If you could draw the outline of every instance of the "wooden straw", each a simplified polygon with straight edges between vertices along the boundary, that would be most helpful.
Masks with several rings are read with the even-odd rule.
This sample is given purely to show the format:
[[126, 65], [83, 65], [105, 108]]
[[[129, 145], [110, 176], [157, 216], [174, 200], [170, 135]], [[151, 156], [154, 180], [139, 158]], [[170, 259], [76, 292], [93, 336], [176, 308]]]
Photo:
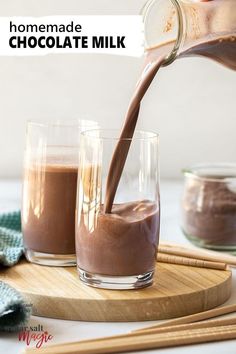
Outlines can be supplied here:
[[[140, 330], [139, 332], [131, 332], [119, 335], [112, 336], [106, 337], [102, 337], [93, 339], [83, 340], [79, 342], [80, 344], [87, 343], [105, 341], [115, 339], [121, 339], [129, 337], [135, 337], [140, 335], [143, 334], [147, 335], [148, 334], [156, 334], [170, 332], [175, 332], [179, 331], [195, 329], [202, 328], [208, 328], [221, 326], [232, 325], [236, 325], [236, 317], [232, 317], [234, 318], [229, 318], [217, 320], [208, 320], [206, 321], [198, 322], [187, 324], [171, 326], [161, 328], [146, 330], [144, 327], [144, 331]], [[64, 343], [60, 344], [60, 347], [74, 345], [75, 342], [67, 342], [69, 343]]]
[[176, 255], [158, 252], [157, 257], [157, 261], [159, 262], [175, 264], [190, 266], [204, 268], [216, 269], [221, 270], [226, 270], [227, 266], [227, 264], [226, 263], [218, 262], [207, 261], [199, 259], [195, 259], [187, 257], [176, 256]]
[[232, 266], [236, 266], [236, 257], [231, 255], [223, 254], [214, 251], [204, 250], [193, 249], [181, 246], [182, 245], [168, 244], [160, 244], [158, 248], [159, 252], [169, 254], [185, 257], [204, 260], [206, 261], [221, 262], [226, 263]]
[[[126, 337], [135, 337], [138, 335], [145, 334], [156, 334], [170, 332], [175, 332], [179, 331], [186, 330], [201, 328], [206, 328], [222, 326], [231, 325], [236, 325], [236, 317], [232, 317], [234, 318], [230, 318], [215, 320], [209, 320], [191, 323], [181, 325], [177, 325], [165, 327], [161, 327], [147, 330], [146, 328], [135, 331], [119, 335], [116, 335], [107, 337], [103, 337], [92, 339], [84, 340], [79, 342], [82, 343], [96, 341], [101, 341], [115, 339], [122, 339]], [[70, 343], [64, 343], [67, 345]]]
[[236, 339], [236, 325], [229, 325], [227, 326], [212, 327], [207, 329], [203, 328], [170, 332], [159, 334], [140, 334], [136, 336], [134, 341], [133, 336], [127, 337], [120, 340], [120, 338], [116, 338], [102, 341], [92, 341], [69, 343], [66, 345], [52, 345], [38, 349], [25, 349], [27, 354], [32, 354], [36, 353], [43, 354], [96, 354], [119, 353], [138, 350], [156, 349], [161, 348], [192, 344], [202, 343], [216, 341], [231, 339]]
[[236, 263], [236, 255], [233, 255], [226, 252], [228, 251], [219, 251], [207, 248], [205, 248], [194, 246], [190, 244], [180, 244], [172, 242], [160, 242], [159, 245], [165, 247], [175, 248], [193, 251], [197, 251], [201, 254], [206, 255], [212, 255], [218, 257], [218, 256], [226, 259], [232, 260], [233, 263]]
[[182, 317], [167, 321], [166, 322], [140, 329], [134, 331], [136, 332], [159, 328], [171, 326], [175, 325], [186, 324], [204, 320], [224, 315], [231, 313], [236, 312], [236, 304], [232, 304], [234, 305], [229, 305], [218, 308], [216, 308], [198, 313]]
[[129, 334], [135, 335], [143, 333], [144, 334], [153, 334], [170, 332], [177, 331], [187, 330], [201, 328], [206, 328], [222, 326], [231, 325], [236, 325], [236, 317], [231, 317], [231, 318], [212, 320], [200, 321], [192, 323], [188, 323], [186, 324], [169, 326], [165, 327], [153, 328], [151, 329], [143, 328], [143, 330], [140, 329], [139, 331], [132, 332]]

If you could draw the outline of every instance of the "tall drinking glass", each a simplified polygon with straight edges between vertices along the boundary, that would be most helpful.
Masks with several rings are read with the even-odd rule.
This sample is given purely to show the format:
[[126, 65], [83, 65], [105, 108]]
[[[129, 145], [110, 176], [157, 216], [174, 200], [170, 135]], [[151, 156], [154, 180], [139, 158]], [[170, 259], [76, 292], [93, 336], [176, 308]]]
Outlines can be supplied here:
[[135, 133], [133, 139], [126, 139], [120, 140], [125, 149], [131, 142], [130, 149], [118, 187], [113, 205], [110, 213], [105, 213], [104, 208], [106, 181], [113, 152], [117, 144], [120, 132], [115, 130], [92, 130], [81, 133], [80, 142], [80, 166], [78, 178], [78, 186], [76, 220], [76, 247], [78, 271], [80, 278], [85, 284], [100, 288], [117, 289], [132, 289], [145, 287], [152, 283], [156, 259], [156, 254], [159, 236], [159, 226], [160, 220], [159, 203], [158, 135], [150, 132], [139, 131]]
[[27, 135], [24, 164], [23, 194], [22, 211], [22, 226], [24, 245], [26, 258], [31, 262], [45, 265], [64, 266], [74, 265], [76, 263], [75, 250], [75, 213], [79, 150], [79, 140], [80, 132], [85, 129], [98, 127], [96, 123], [91, 121], [54, 121], [47, 123], [33, 122], [29, 122], [27, 128]]

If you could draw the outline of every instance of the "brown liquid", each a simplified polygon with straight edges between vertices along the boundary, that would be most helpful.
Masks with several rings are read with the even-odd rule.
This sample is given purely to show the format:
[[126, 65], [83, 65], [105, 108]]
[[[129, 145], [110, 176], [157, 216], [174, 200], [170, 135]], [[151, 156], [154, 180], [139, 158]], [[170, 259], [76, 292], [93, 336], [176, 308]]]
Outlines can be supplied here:
[[212, 59], [225, 66], [233, 70], [236, 70], [236, 36], [229, 36], [231, 37], [226, 37], [216, 40], [208, 42], [201, 43], [195, 46], [184, 51], [179, 57], [201, 56], [206, 57]]
[[53, 254], [75, 254], [75, 213], [76, 199], [77, 177], [77, 168], [68, 166], [47, 165], [39, 168], [35, 167], [30, 168], [25, 171], [24, 184], [24, 202], [22, 216], [22, 229], [24, 237], [24, 242], [25, 248], [39, 252]]
[[[168, 43], [160, 47], [155, 48], [146, 53], [145, 66], [130, 103], [126, 116], [124, 125], [118, 142], [113, 155], [107, 179], [105, 199], [104, 205], [98, 213], [91, 230], [91, 220], [89, 220], [89, 213], [82, 213], [78, 222], [76, 242], [77, 246], [77, 261], [80, 268], [88, 272], [109, 275], [130, 275], [141, 274], [153, 270], [156, 248], [158, 243], [159, 225], [159, 213], [152, 210], [157, 208], [152, 202], [142, 202], [144, 213], [139, 213], [139, 208], [137, 203], [127, 203], [120, 206], [113, 204], [117, 188], [121, 177], [137, 122], [141, 102], [147, 90], [173, 45], [173, 43]], [[181, 53], [180, 57], [200, 55], [208, 57], [222, 63], [232, 69], [236, 69], [236, 52], [235, 41], [230, 37], [214, 41], [200, 44]], [[128, 138], [131, 140], [123, 140]]]
[[140, 106], [141, 101], [155, 76], [157, 72], [161, 66], [168, 52], [168, 47], [163, 48], [163, 53], [159, 55], [157, 60], [153, 62], [152, 59], [147, 56], [146, 60], [147, 64], [136, 87], [136, 89], [130, 103], [126, 116], [125, 122], [121, 133], [120, 138], [113, 154], [112, 160], [111, 162], [107, 179], [105, 198], [104, 208], [106, 213], [110, 213], [111, 211], [116, 192], [118, 186], [128, 153], [131, 142], [131, 140], [123, 140], [128, 138], [132, 138], [134, 133], [139, 114]]
[[227, 247], [236, 247], [236, 190], [230, 184], [219, 178], [212, 176], [210, 178], [215, 178], [215, 181], [203, 176], [205, 178], [191, 178], [191, 181], [186, 186], [182, 204], [183, 216], [183, 229], [186, 235], [195, 242], [203, 246], [223, 248]]
[[124, 276], [137, 275], [153, 271], [155, 263], [156, 247], [158, 243], [159, 227], [159, 222], [158, 209], [156, 204], [148, 201], [141, 201], [122, 204], [113, 206], [113, 214], [104, 214], [102, 206], [97, 218], [92, 221], [88, 213], [82, 213], [76, 232], [77, 262], [80, 268], [92, 273], [115, 276]]
[[[128, 153], [131, 142], [131, 140], [125, 142], [123, 139], [128, 138], [132, 139], [137, 121], [138, 118], [141, 101], [155, 76], [164, 61], [166, 56], [170, 53], [170, 49], [173, 47], [173, 43], [166, 43], [159, 47], [153, 49], [147, 52], [145, 61], [146, 65], [142, 73], [141, 78], [137, 85], [135, 92], [131, 100], [126, 116], [124, 125], [117, 145], [112, 158], [107, 179], [105, 199], [105, 212], [110, 213], [111, 212], [116, 192]], [[201, 43], [182, 52], [178, 57], [186, 57], [199, 55], [213, 59], [236, 71], [236, 39], [234, 35], [229, 37], [221, 38], [217, 40]]]
[[[83, 214], [78, 229], [78, 261], [81, 268], [91, 272], [114, 275], [121, 275], [140, 274], [153, 269], [155, 249], [157, 242], [159, 223], [158, 213], [153, 211], [154, 207], [150, 202], [143, 202], [144, 213], [140, 213], [135, 202], [130, 209], [130, 204], [119, 206], [112, 206], [128, 153], [131, 141], [121, 140], [127, 138], [132, 139], [137, 121], [141, 102], [148, 88], [172, 47], [172, 43], [168, 43], [160, 47], [149, 51], [146, 56], [146, 64], [129, 106], [119, 141], [113, 155], [107, 180], [104, 208], [99, 214], [97, 226], [93, 232], [88, 231], [85, 220], [88, 216]], [[42, 172], [32, 168], [26, 171], [24, 184], [25, 202], [23, 213], [23, 226], [24, 242], [26, 247], [34, 251], [57, 254], [71, 254], [75, 253], [74, 235], [77, 169], [72, 167], [47, 165]], [[179, 57], [200, 55], [211, 58], [231, 68], [236, 70], [236, 56], [235, 37], [229, 37], [216, 41], [206, 42], [185, 50]]]

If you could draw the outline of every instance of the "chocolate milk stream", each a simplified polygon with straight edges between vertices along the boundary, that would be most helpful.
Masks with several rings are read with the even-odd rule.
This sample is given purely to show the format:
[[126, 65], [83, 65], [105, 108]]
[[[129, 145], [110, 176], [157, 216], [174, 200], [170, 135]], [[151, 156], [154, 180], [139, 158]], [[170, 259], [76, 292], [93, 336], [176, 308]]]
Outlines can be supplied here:
[[[153, 48], [146, 53], [144, 69], [138, 82], [133, 96], [130, 102], [126, 116], [124, 125], [118, 142], [113, 154], [107, 179], [105, 199], [104, 207], [105, 213], [111, 213], [115, 196], [125, 163], [139, 114], [140, 104], [145, 94], [156, 74], [164, 62], [166, 57], [170, 52], [174, 42], [169, 42], [155, 48]], [[218, 62], [231, 69], [236, 70], [236, 38], [233, 34], [232, 36], [222, 37], [216, 40], [203, 42], [192, 47], [186, 48], [179, 55], [179, 57], [202, 56], [210, 58]], [[130, 139], [125, 141], [124, 139]]]

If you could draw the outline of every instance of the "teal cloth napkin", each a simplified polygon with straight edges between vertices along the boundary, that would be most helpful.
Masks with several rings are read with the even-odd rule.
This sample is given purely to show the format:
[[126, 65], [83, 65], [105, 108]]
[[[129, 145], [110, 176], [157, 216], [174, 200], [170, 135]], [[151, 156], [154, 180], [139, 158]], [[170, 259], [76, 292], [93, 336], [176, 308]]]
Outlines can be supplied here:
[[[20, 211], [0, 214], [0, 273], [4, 266], [12, 266], [18, 262], [23, 253], [23, 242], [21, 230], [21, 218]], [[24, 300], [20, 293], [5, 283], [0, 280], [0, 331], [19, 331], [27, 322], [31, 313], [31, 308]]]
[[20, 331], [27, 323], [31, 314], [31, 306], [26, 303], [20, 293], [5, 283], [0, 281], [0, 331], [4, 331], [11, 332]]
[[21, 218], [20, 211], [13, 212], [2, 214], [0, 216], [0, 264], [7, 266], [11, 266], [17, 263], [19, 259], [23, 253], [23, 242], [21, 230]]

